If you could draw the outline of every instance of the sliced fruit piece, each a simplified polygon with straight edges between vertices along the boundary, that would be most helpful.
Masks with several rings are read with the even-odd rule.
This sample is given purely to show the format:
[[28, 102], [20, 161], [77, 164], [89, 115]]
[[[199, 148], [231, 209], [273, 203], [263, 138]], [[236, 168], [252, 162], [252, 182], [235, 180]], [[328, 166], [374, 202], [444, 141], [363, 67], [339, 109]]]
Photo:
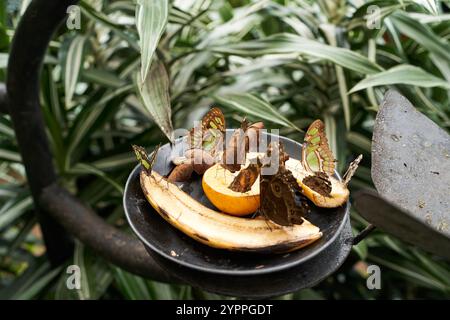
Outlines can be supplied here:
[[298, 183], [303, 190], [304, 195], [313, 202], [316, 206], [326, 208], [333, 208], [338, 207], [346, 203], [348, 199], [349, 195], [349, 191], [346, 184], [331, 176], [328, 177], [331, 183], [331, 190], [328, 196], [323, 195], [318, 192], [313, 190], [309, 186], [304, 183], [304, 179], [313, 175], [313, 174], [305, 170], [302, 165], [301, 161], [290, 158], [286, 163], [286, 167], [292, 172]]
[[252, 186], [250, 190], [246, 192], [239, 192], [231, 190], [229, 187], [239, 172], [233, 173], [223, 167], [218, 163], [207, 170], [203, 175], [202, 184], [204, 192], [207, 197], [211, 202], [215, 206], [221, 211], [231, 215], [242, 216], [256, 212], [260, 205], [259, 190], [259, 177]]
[[180, 189], [176, 185], [165, 180], [156, 171], [148, 172], [142, 170], [140, 177], [141, 187], [146, 197], [155, 210], [167, 221], [176, 228], [198, 241], [212, 247], [231, 250], [270, 253], [280, 253], [293, 251], [305, 246], [319, 239], [322, 234], [318, 228], [306, 220], [303, 224], [284, 227], [262, 219], [254, 219], [235, 217], [210, 209], [194, 199]]

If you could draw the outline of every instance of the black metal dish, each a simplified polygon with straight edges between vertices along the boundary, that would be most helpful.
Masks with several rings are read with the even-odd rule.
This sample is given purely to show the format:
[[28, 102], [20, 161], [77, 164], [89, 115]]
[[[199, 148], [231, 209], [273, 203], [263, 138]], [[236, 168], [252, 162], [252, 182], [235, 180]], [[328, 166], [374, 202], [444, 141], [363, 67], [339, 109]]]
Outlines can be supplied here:
[[147, 249], [152, 258], [166, 270], [186, 283], [204, 290], [224, 295], [242, 297], [256, 299], [262, 299], [281, 295], [312, 287], [318, 284], [339, 268], [343, 264], [351, 250], [352, 244], [352, 232], [350, 224], [349, 217], [347, 217], [342, 230], [338, 237], [324, 250], [320, 252], [314, 257], [289, 269], [262, 274], [250, 275], [228, 274], [216, 274], [195, 270], [191, 268], [185, 267], [175, 262], [165, 258], [148, 247]]
[[[192, 239], [173, 227], [162, 218], [158, 214], [145, 199], [140, 186], [139, 178], [140, 166], [137, 166], [130, 175], [125, 188], [124, 199], [124, 206], [127, 218], [133, 230], [153, 255], [157, 253], [156, 257], [161, 257], [183, 267], [206, 273], [237, 276], [251, 276], [277, 272], [288, 269], [306, 262], [322, 252], [334, 242], [342, 232], [344, 226], [348, 221], [349, 203], [339, 208], [333, 209], [320, 209], [312, 205], [313, 209], [307, 219], [319, 227], [323, 233], [322, 238], [311, 245], [294, 252], [286, 254], [257, 254], [233, 252], [211, 248]], [[171, 171], [172, 165], [170, 161], [172, 149], [170, 145], [166, 144], [160, 148], [154, 168], [159, 173], [164, 175]], [[183, 189], [196, 199], [206, 205], [214, 208], [204, 195], [201, 185], [201, 177], [195, 177], [193, 181], [183, 186]], [[279, 137], [289, 155], [293, 158], [298, 158], [301, 154], [301, 144], [284, 137]], [[176, 152], [176, 148], [182, 148], [181, 142], [174, 146]], [[267, 134], [268, 140], [273, 136]]]

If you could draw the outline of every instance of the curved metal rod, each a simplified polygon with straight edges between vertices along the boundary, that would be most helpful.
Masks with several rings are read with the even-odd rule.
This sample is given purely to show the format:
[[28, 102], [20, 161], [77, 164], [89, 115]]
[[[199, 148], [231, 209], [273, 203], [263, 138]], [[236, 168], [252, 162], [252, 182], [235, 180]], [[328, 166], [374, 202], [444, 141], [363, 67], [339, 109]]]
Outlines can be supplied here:
[[110, 261], [133, 273], [148, 277], [159, 281], [172, 282], [175, 280], [161, 269], [149, 255], [144, 246], [140, 241], [106, 223], [103, 219], [98, 216], [89, 208], [69, 193], [68, 191], [56, 184], [52, 184], [42, 190], [39, 204], [43, 208], [62, 224], [65, 229], [75, 236], [82, 242]]
[[[116, 229], [104, 221], [67, 191], [56, 184], [57, 176], [55, 171], [39, 103], [40, 70], [48, 44], [54, 32], [66, 15], [68, 6], [76, 4], [79, 0], [61, 0], [55, 1], [33, 0], [22, 18], [14, 36], [8, 66], [7, 88], [9, 111], [13, 122], [18, 143], [37, 210], [48, 251], [54, 250], [63, 251], [61, 259], [71, 252], [69, 248], [59, 245], [64, 241], [63, 236], [67, 234], [59, 224], [76, 237], [110, 261], [131, 272], [146, 276], [162, 281], [173, 281], [146, 252], [144, 246], [135, 238]], [[61, 232], [45, 232], [58, 230]]]

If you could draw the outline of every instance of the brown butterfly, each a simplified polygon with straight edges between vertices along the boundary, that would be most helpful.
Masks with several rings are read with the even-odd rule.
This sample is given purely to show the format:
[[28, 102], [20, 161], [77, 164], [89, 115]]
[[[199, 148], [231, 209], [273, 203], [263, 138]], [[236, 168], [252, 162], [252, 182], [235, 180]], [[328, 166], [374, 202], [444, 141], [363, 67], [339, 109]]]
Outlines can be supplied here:
[[235, 130], [230, 140], [228, 145], [224, 151], [222, 155], [222, 161], [221, 165], [226, 169], [232, 172], [240, 171], [241, 165], [245, 163], [246, 155], [249, 151], [250, 147], [250, 142], [253, 141], [257, 144], [259, 140], [259, 134], [260, 130], [264, 128], [263, 122], [258, 122], [251, 124], [244, 118], [239, 129]]
[[[278, 157], [279, 161], [278, 171], [272, 175], [267, 175], [261, 174], [260, 179], [260, 204], [259, 213], [264, 217], [279, 225], [286, 226], [303, 223], [303, 218], [310, 210], [306, 197], [300, 191], [298, 183], [290, 171], [285, 167], [285, 163], [289, 158], [281, 143], [277, 143], [271, 142], [268, 148], [266, 157]], [[263, 167], [268, 165], [268, 161], [265, 159]]]
[[250, 191], [253, 185], [256, 181], [260, 173], [260, 169], [262, 165], [258, 158], [256, 163], [251, 163], [245, 168], [241, 170], [228, 187], [230, 189], [236, 192], [244, 193]]

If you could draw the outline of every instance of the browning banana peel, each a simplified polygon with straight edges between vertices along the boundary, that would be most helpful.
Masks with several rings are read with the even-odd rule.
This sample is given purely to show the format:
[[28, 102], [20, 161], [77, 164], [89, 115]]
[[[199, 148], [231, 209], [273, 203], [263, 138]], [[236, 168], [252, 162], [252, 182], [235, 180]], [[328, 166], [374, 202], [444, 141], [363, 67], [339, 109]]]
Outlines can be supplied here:
[[147, 172], [143, 170], [140, 176], [141, 187], [147, 199], [155, 210], [168, 222], [176, 228], [200, 242], [212, 247], [237, 251], [279, 253], [288, 252], [296, 250], [310, 244], [320, 238], [322, 234], [318, 228], [305, 219], [304, 224], [284, 227], [262, 219], [251, 219], [232, 216], [210, 209], [188, 195], [174, 184], [167, 181], [155, 171]]

